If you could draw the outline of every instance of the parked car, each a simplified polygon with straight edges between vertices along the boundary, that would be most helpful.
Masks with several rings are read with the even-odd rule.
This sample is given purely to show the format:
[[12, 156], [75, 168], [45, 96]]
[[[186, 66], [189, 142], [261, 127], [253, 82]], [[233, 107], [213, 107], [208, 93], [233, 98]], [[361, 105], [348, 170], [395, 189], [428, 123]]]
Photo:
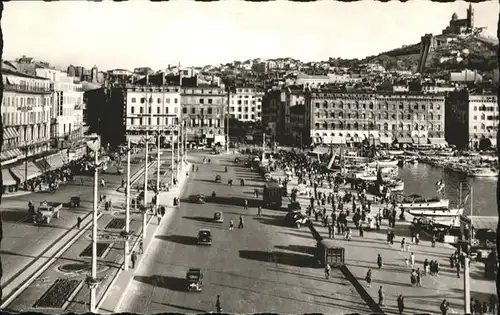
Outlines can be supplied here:
[[293, 227], [299, 228], [303, 225], [305, 225], [309, 222], [309, 218], [304, 214], [299, 211], [289, 211], [285, 217], [285, 221], [286, 225]]
[[199, 245], [212, 245], [212, 240], [211, 231], [208, 229], [200, 229], [198, 234], [197, 243]]

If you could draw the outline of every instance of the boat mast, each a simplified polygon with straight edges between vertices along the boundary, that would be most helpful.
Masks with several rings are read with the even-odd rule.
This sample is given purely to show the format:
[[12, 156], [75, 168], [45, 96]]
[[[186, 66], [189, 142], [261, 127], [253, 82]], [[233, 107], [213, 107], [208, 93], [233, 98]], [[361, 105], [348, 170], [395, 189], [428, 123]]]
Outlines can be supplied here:
[[462, 182], [460, 182], [459, 191], [459, 207], [462, 206]]

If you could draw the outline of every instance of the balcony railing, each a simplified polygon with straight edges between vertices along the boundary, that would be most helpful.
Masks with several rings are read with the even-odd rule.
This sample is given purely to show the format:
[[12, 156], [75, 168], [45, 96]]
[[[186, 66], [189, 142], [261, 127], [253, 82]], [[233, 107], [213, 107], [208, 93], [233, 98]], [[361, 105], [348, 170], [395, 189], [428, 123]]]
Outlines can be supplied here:
[[4, 87], [4, 91], [22, 92], [31, 93], [48, 94], [52, 93], [52, 89], [48, 88], [40, 87], [35, 87], [22, 85], [12, 84], [6, 84]]

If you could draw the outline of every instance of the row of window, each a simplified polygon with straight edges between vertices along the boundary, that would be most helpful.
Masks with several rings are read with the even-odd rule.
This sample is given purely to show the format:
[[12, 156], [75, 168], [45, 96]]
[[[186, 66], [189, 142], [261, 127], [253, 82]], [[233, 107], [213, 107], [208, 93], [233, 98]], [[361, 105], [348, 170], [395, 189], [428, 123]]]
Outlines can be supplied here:
[[46, 123], [50, 122], [50, 112], [46, 111], [42, 112], [36, 112], [30, 111], [32, 112], [6, 112], [2, 114], [2, 119], [4, 126], [13, 126], [22, 125], [37, 124]]
[[[497, 120], [497, 121], [499, 120], [499, 116], [498, 115], [494, 116], [491, 115], [485, 116], [485, 114], [483, 114], [480, 116], [480, 120], [486, 120], [484, 119], [491, 120]], [[473, 116], [473, 120], [478, 120], [478, 116]]]
[[[256, 107], [250, 107], [252, 108], [247, 107], [241, 108], [243, 107], [238, 107], [237, 110], [239, 112], [243, 112], [241, 111], [248, 112], [254, 112], [256, 111]], [[230, 108], [230, 112], [234, 112], [236, 108], [231, 106]], [[261, 106], [257, 106], [257, 111], [260, 112], [261, 110]]]
[[475, 111], [495, 111], [495, 109], [498, 110], [498, 106], [497, 105], [493, 106], [489, 106], [487, 107], [484, 105], [480, 106], [474, 106], [473, 109]]
[[[334, 112], [326, 113], [328, 112], [317, 112], [315, 116], [318, 118], [327, 118], [350, 119], [375, 119], [376, 116], [379, 119], [384, 119], [388, 120], [389, 118], [393, 120], [412, 120], [412, 115], [408, 114], [404, 115], [401, 111], [398, 116], [394, 113], [389, 116], [389, 112], [381, 113], [377, 115], [371, 112], [365, 113], [359, 113], [357, 112], [344, 114], [343, 112], [336, 113]], [[435, 115], [432, 112], [427, 115], [423, 114], [413, 114], [413, 120], [426, 120], [426, 116], [430, 120], [441, 120], [441, 114]]]
[[33, 87], [43, 89], [49, 89], [50, 87], [50, 81], [45, 81], [31, 80], [29, 81], [21, 79], [20, 81], [19, 79], [19, 85], [22, 87]]
[[260, 112], [256, 114], [247, 115], [249, 114], [241, 114], [235, 115], [237, 114], [231, 114], [231, 118], [236, 119], [242, 119], [246, 120], [248, 119], [255, 120], [256, 118], [259, 119], [261, 118], [261, 114]]
[[137, 126], [141, 126], [145, 123], [147, 123], [147, 125], [154, 126], [169, 126], [174, 125], [178, 123], [178, 118], [176, 117], [156, 117], [156, 119], [152, 119], [151, 117], [140, 117], [138, 118], [128, 118], [129, 122], [128, 125]]
[[[333, 108], [344, 109], [371, 109], [373, 110], [376, 106], [381, 111], [382, 109], [389, 110], [390, 106], [392, 110], [396, 110], [397, 108], [401, 110], [412, 110], [410, 109], [416, 110], [420, 109], [426, 111], [427, 106], [423, 104], [422, 105], [414, 104], [415, 105], [407, 104], [398, 104], [400, 105], [393, 104], [389, 106], [389, 104], [379, 104], [375, 106], [372, 102], [368, 106], [364, 103], [360, 104], [359, 103], [353, 104], [348, 103], [343, 105], [343, 102], [337, 103], [331, 102], [329, 103], [325, 101], [321, 105], [321, 102], [316, 102], [315, 105], [316, 108], [323, 108], [327, 109], [328, 108], [335, 109]], [[434, 110], [434, 109], [438, 110], [442, 109], [440, 104], [433, 105], [435, 104], [429, 104], [429, 110]]]
[[[139, 112], [137, 113], [134, 106], [131, 106], [130, 109], [130, 114], [144, 114], [144, 107], [139, 107]], [[168, 116], [169, 112], [169, 107], [164, 107], [164, 112], [162, 113], [162, 109], [161, 107], [157, 107], [156, 110], [156, 114], [167, 114]], [[174, 107], [173, 114], [178, 114], [178, 107]], [[152, 114], [152, 108], [150, 107], [148, 107], [148, 114]]]
[[[326, 123], [315, 123], [315, 129], [317, 130], [321, 129], [332, 130], [340, 129], [365, 130], [373, 130], [398, 131], [426, 130], [426, 126], [417, 124], [413, 125], [409, 124], [399, 124], [397, 129], [396, 123], [389, 126], [389, 123], [380, 124], [368, 123], [370, 124], [348, 123], [345, 124], [341, 122], [337, 123], [329, 123], [331, 124]], [[441, 131], [441, 124], [428, 124], [427, 129], [432, 130]]]
[[[210, 115], [215, 114], [220, 115], [222, 111], [223, 110], [219, 107], [214, 108], [216, 109], [214, 112], [214, 109], [210, 107], [206, 108], [201, 107], [197, 108], [198, 107], [191, 107], [190, 111], [189, 112], [191, 114], [198, 114], [203, 115], [207, 114]], [[182, 113], [184, 114], [188, 114], [188, 108], [187, 107], [183, 107], [182, 109]]]
[[45, 97], [37, 96], [39, 97], [19, 96], [8, 96], [4, 95], [2, 102], [2, 105], [7, 107], [14, 106], [14, 107], [21, 106], [48, 106], [52, 104], [50, 96], [49, 97]]
[[473, 128], [475, 130], [479, 129], [482, 130], [491, 129], [495, 127], [493, 126], [488, 126], [483, 123], [479, 126], [479, 127], [478, 129], [478, 125], [474, 125]]
[[[33, 128], [22, 127], [18, 129], [19, 137], [20, 138], [12, 139], [14, 142], [23, 141], [28, 141], [32, 140], [45, 139], [49, 137], [49, 126], [48, 124], [46, 125], [34, 125]], [[7, 140], [9, 139], [4, 139]]]
[[[242, 103], [242, 100], [237, 100], [236, 104], [239, 105], [250, 105], [248, 104], [255, 105], [257, 101], [253, 100], [249, 102], [248, 100], [244, 100]], [[235, 101], [233, 100], [231, 100], [231, 104], [234, 105], [235, 103]]]
[[[176, 98], [171, 99], [169, 98], [165, 98], [164, 100], [166, 104], [171, 104], [169, 103], [177, 104], [179, 100]], [[144, 97], [139, 100], [141, 104], [145, 104], [146, 102], [146, 97], [145, 99]], [[137, 103], [137, 99], [134, 97], [131, 98], [131, 103]], [[157, 98], [156, 100], [158, 104], [162, 104], [162, 98]], [[151, 97], [150, 96], [148, 104], [153, 104], [153, 98]]]

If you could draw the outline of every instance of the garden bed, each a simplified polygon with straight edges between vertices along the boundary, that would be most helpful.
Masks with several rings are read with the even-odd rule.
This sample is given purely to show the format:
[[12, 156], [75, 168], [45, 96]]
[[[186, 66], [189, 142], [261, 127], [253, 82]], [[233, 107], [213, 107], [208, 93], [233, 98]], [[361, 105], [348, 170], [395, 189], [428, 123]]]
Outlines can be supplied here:
[[33, 307], [38, 308], [56, 308], [60, 309], [63, 308], [80, 284], [82, 280], [57, 279], [53, 284], [42, 296], [34, 305]]
[[[110, 245], [109, 243], [101, 243], [99, 242], [95, 245], [97, 245], [97, 257], [102, 258], [102, 257], [106, 252]], [[80, 253], [80, 257], [92, 257], [92, 244], [90, 244]]]
[[126, 221], [125, 218], [114, 218], [106, 225], [105, 229], [123, 229], [125, 226]]

